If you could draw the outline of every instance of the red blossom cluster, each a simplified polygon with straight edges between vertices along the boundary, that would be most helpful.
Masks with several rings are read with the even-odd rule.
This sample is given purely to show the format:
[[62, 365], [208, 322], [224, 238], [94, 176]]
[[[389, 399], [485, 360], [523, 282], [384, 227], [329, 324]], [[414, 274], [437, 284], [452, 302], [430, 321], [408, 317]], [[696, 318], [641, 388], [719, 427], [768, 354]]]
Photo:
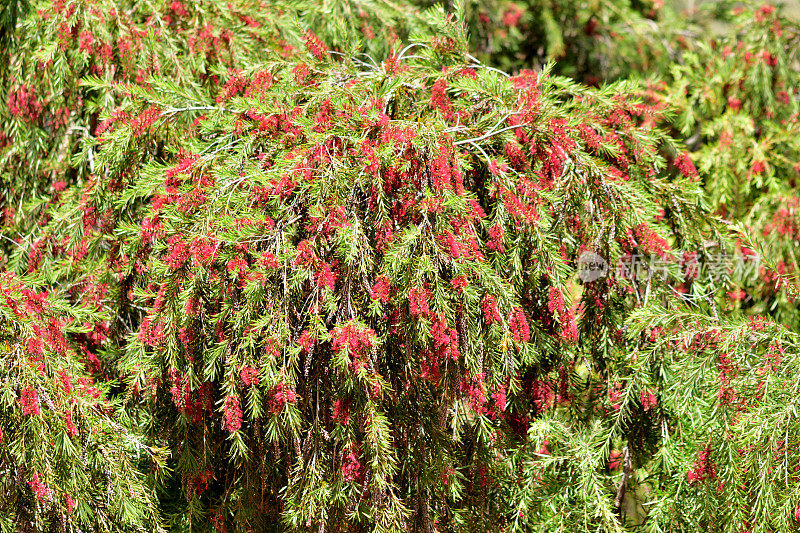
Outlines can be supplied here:
[[530, 341], [530, 330], [528, 321], [526, 315], [521, 307], [515, 307], [510, 313], [508, 317], [509, 329], [515, 341], [524, 343]]
[[29, 85], [21, 85], [16, 89], [9, 92], [7, 101], [8, 109], [11, 115], [19, 117], [28, 122], [35, 122], [39, 118], [43, 108], [41, 102], [38, 100], [35, 88]]
[[303, 35], [304, 36], [305, 44], [308, 50], [315, 58], [320, 59], [324, 58], [327, 54], [327, 48], [323, 42], [310, 30], [306, 30]]
[[131, 130], [134, 136], [138, 137], [148, 132], [153, 125], [162, 115], [160, 110], [154, 106], [150, 106], [144, 110], [141, 114], [131, 120], [130, 123]]
[[431, 324], [431, 335], [433, 339], [434, 348], [440, 359], [448, 359], [456, 360], [459, 356], [459, 337], [458, 333], [455, 329], [449, 328], [446, 317], [444, 313], [439, 313], [437, 317]]
[[486, 376], [485, 373], [471, 374], [462, 375], [460, 386], [460, 392], [466, 395], [469, 401], [470, 408], [475, 412], [481, 414], [487, 414], [486, 408], [487, 400], [484, 381]]
[[777, 341], [773, 341], [770, 345], [766, 354], [764, 363], [766, 368], [773, 372], [777, 372], [781, 365], [786, 354], [786, 349]]
[[629, 230], [628, 236], [630, 241], [634, 246], [638, 246], [644, 252], [650, 254], [655, 254], [665, 260], [671, 252], [671, 248], [668, 242], [662, 237], [646, 223], [642, 223]]
[[49, 500], [51, 496], [51, 491], [43, 482], [40, 478], [40, 475], [37, 471], [33, 476], [28, 482], [29, 487], [34, 494], [36, 498], [39, 502], [43, 502]]
[[683, 152], [676, 158], [674, 162], [675, 166], [682, 175], [688, 178], [694, 179], [698, 178], [698, 173], [688, 153]]
[[712, 479], [716, 478], [717, 468], [716, 464], [712, 459], [710, 446], [706, 445], [699, 450], [696, 460], [695, 460], [692, 468], [687, 474], [687, 479], [690, 485]]
[[720, 384], [720, 388], [718, 394], [718, 398], [721, 404], [729, 406], [733, 405], [739, 402], [738, 396], [732, 385], [733, 379], [738, 375], [738, 366], [731, 361], [728, 354], [722, 352], [719, 356], [717, 366], [719, 373], [718, 379]]
[[233, 72], [231, 76], [216, 98], [216, 103], [221, 103], [226, 102], [235, 96], [239, 95], [245, 88], [246, 84], [245, 79], [237, 72]]
[[286, 383], [280, 382], [271, 389], [269, 393], [269, 409], [272, 414], [277, 414], [282, 411], [287, 403], [294, 404], [297, 402], [297, 393], [288, 385]]
[[371, 290], [370, 295], [371, 299], [375, 300], [383, 304], [387, 303], [390, 296], [391, 284], [389, 279], [384, 276], [378, 276]]
[[362, 327], [355, 324], [348, 324], [344, 326], [335, 328], [331, 331], [332, 339], [331, 347], [335, 351], [345, 350], [350, 359], [351, 370], [355, 373], [367, 366], [367, 357], [375, 342], [375, 332], [371, 329]]
[[506, 388], [501, 385], [490, 395], [491, 403], [487, 411], [487, 416], [494, 419], [504, 416], [507, 401]]
[[39, 398], [37, 391], [33, 387], [27, 386], [22, 389], [20, 396], [20, 402], [22, 406], [22, 414], [25, 416], [29, 415], [38, 416], [41, 412]]
[[491, 295], [486, 295], [481, 302], [481, 306], [484, 318], [487, 324], [490, 325], [496, 322], [500, 323], [502, 319], [496, 298]]
[[341, 471], [344, 480], [348, 482], [353, 482], [360, 481], [363, 476], [363, 467], [360, 460], [360, 451], [357, 445], [353, 444], [350, 449], [344, 457], [342, 461]]
[[642, 407], [644, 411], [648, 411], [657, 404], [656, 395], [651, 389], [646, 389], [641, 392], [640, 399]]
[[409, 311], [412, 316], [419, 317], [425, 317], [431, 314], [429, 306], [429, 302], [431, 298], [431, 292], [425, 287], [412, 287], [409, 293]]
[[246, 387], [257, 386], [259, 383], [259, 373], [257, 369], [253, 367], [249, 366], [244, 366], [240, 371], [240, 377], [243, 383]]
[[233, 433], [241, 429], [243, 413], [240, 404], [239, 396], [228, 396], [225, 401], [223, 406], [224, 426], [229, 432]]

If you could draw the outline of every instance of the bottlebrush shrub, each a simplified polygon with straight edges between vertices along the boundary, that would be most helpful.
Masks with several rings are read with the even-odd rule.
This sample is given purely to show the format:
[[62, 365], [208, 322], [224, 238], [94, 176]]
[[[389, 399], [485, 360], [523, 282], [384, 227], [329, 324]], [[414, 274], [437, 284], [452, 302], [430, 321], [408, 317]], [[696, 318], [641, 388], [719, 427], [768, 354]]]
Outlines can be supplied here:
[[739, 247], [741, 256], [752, 253], [751, 248], [763, 249], [761, 260], [766, 270], [727, 290], [735, 296], [732, 305], [748, 309], [752, 313], [769, 313], [783, 323], [796, 325], [799, 318], [796, 305], [798, 265], [796, 256], [799, 239], [797, 205], [800, 174], [800, 95], [797, 89], [800, 85], [800, 24], [782, 16], [780, 10], [769, 4], [757, 8], [737, 11], [733, 20], [736, 25], [729, 36], [717, 39], [706, 45], [699, 42], [693, 52], [684, 54], [682, 64], [673, 67], [670, 81], [651, 92], [676, 112], [672, 124], [681, 131], [692, 151], [690, 156], [704, 180], [705, 196], [718, 215], [729, 221], [742, 224], [739, 233], [744, 241], [751, 241], [741, 232], [755, 234], [759, 243]]
[[635, 335], [653, 328], [663, 332], [646, 345], [638, 360], [641, 365], [664, 377], [664, 389], [671, 392], [659, 396], [659, 407], [664, 409], [665, 419], [673, 421], [651, 463], [644, 466], [636, 478], [648, 496], [648, 519], [664, 530], [767, 531], [796, 531], [800, 525], [800, 472], [798, 468], [800, 425], [793, 409], [799, 389], [798, 335], [787, 328], [759, 317], [734, 317], [720, 320], [696, 314], [671, 315], [643, 310], [637, 313], [637, 324], [629, 332]]
[[[229, 95], [239, 90], [242, 81], [234, 74], [244, 66], [269, 56], [282, 57], [305, 50], [305, 43], [320, 36], [331, 47], [385, 55], [389, 46], [406, 36], [411, 27], [426, 25], [422, 16], [403, 12], [394, 2], [364, 3], [357, 0], [336, 3], [330, 10], [316, 2], [284, 4], [251, 0], [227, 2], [161, 2], [158, 7], [133, 1], [39, 0], [32, 2], [16, 28], [14, 44], [4, 49], [0, 58], [4, 70], [0, 80], [0, 171], [2, 226], [15, 225], [19, 235], [6, 231], [9, 240], [26, 235], [28, 226], [37, 222], [41, 203], [49, 201], [53, 192], [74, 183], [86, 183], [93, 171], [94, 155], [91, 151], [79, 157], [83, 140], [101, 135], [119, 115], [102, 125], [99, 114], [125, 104], [127, 96], [124, 92], [95, 92], [80, 84], [84, 76], [96, 76], [113, 85], [134, 83], [147, 88], [152, 77], [166, 77], [180, 85], [189, 78], [203, 97], [218, 94], [220, 78], [227, 80]], [[144, 115], [138, 125], [141, 130], [150, 128], [155, 116]], [[334, 17], [338, 22], [332, 25], [327, 17]]]
[[593, 84], [604, 81], [666, 71], [687, 44], [684, 36], [705, 19], [698, 13], [677, 13], [671, 4], [658, 1], [585, 3], [560, 0], [527, 0], [521, 1], [493, 0], [466, 2], [471, 38], [471, 47], [479, 58], [489, 64], [516, 71], [526, 68], [538, 68], [551, 61], [557, 61], [554, 67], [558, 73]]
[[[631, 309], [661, 301], [671, 309], [677, 302], [663, 276], [615, 270], [621, 258], [635, 253], [660, 262], [671, 275], [680, 276], [679, 253], [717, 235], [700, 208], [695, 178], [672, 176], [661, 153], [678, 150], [660, 130], [640, 125], [653, 111], [634, 98], [634, 88], [622, 83], [597, 92], [543, 72], [510, 78], [467, 59], [465, 37], [454, 23], [375, 65], [328, 53], [323, 42], [309, 37], [305, 56], [258, 65], [242, 72], [243, 87], [205, 99], [188, 79], [179, 92], [154, 90], [170, 82], [154, 79], [149, 87], [119, 87], [132, 95], [117, 121], [92, 142], [96, 173], [86, 187], [69, 189], [48, 211], [49, 220], [13, 256], [9, 267], [69, 284], [88, 282], [105, 287], [93, 309], [112, 326], [94, 350], [101, 370], [125, 385], [124, 395], [154, 442], [170, 447], [173, 491], [161, 502], [177, 526], [258, 529], [280, 522], [289, 529], [530, 528], [547, 517], [581, 514], [581, 523], [611, 528], [620, 525], [614, 480], [605, 465], [612, 444], [632, 434], [646, 441], [661, 439], [657, 392], [641, 395], [641, 407], [626, 409], [624, 418], [608, 404], [608, 390], [617, 391], [616, 377], [632, 375], [630, 353], [641, 340], [628, 340], [621, 328]], [[570, 454], [569, 467], [587, 481], [578, 489], [565, 488], [546, 505], [521, 515], [520, 494], [507, 489], [507, 475], [531, 475], [527, 464], [513, 462], [510, 448], [543, 446], [528, 429], [554, 423], [576, 438], [554, 434], [547, 449]], [[578, 258], [587, 250], [603, 256], [610, 266], [608, 276], [583, 284], [577, 277]], [[601, 432], [609, 442], [587, 455], [586, 441]], [[116, 90], [97, 77], [85, 81], [92, 90]], [[645, 371], [638, 377], [656, 392], [659, 380]]]
[[107, 395], [108, 385], [101, 375], [95, 375], [89, 370], [96, 358], [87, 348], [90, 342], [76, 343], [74, 339], [92, 337], [83, 324], [92, 317], [90, 311], [50, 297], [47, 291], [27, 285], [11, 273], [0, 274], [0, 454], [0, 528], [5, 531], [24, 529], [73, 531], [103, 529], [114, 523], [114, 530], [154, 530], [159, 528], [160, 518], [151, 477], [157, 477], [164, 466], [164, 452], [147, 445], [141, 432]]

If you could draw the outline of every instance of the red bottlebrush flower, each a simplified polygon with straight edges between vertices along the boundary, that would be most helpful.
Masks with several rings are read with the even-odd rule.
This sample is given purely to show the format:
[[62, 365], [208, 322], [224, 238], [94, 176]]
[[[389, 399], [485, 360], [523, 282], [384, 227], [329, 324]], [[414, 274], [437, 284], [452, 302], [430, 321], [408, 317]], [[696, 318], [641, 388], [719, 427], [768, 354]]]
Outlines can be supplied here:
[[462, 294], [464, 289], [468, 286], [469, 283], [467, 278], [465, 275], [461, 275], [451, 280], [451, 285], [456, 293], [460, 296]]
[[549, 291], [548, 302], [548, 309], [553, 315], [560, 316], [564, 313], [564, 306], [563, 295], [561, 291], [556, 287], [550, 287]]
[[496, 298], [492, 295], [488, 295], [483, 298], [481, 305], [483, 314], [487, 324], [490, 325], [495, 322], [501, 322], [501, 317]]
[[176, 270], [182, 267], [191, 255], [191, 248], [188, 242], [184, 241], [181, 236], [177, 235], [171, 237], [167, 240], [169, 253], [165, 259], [165, 261], [171, 270]]
[[58, 371], [58, 375], [63, 387], [66, 395], [70, 394], [73, 390], [73, 386], [71, 378], [66, 369], [61, 369]]
[[737, 111], [741, 108], [742, 102], [740, 99], [732, 96], [728, 98], [728, 104], [729, 108], [735, 111]]
[[785, 349], [776, 342], [769, 345], [769, 349], [765, 357], [765, 367], [774, 372], [778, 370], [783, 360], [783, 356], [785, 355]]
[[487, 247], [500, 253], [505, 253], [505, 249], [503, 243], [505, 235], [503, 227], [498, 225], [492, 227], [488, 230], [489, 238], [487, 242]]
[[515, 341], [520, 342], [528, 342], [530, 338], [530, 333], [528, 321], [521, 307], [516, 307], [509, 315], [508, 319], [509, 323], [509, 328]]
[[304, 33], [304, 40], [307, 48], [312, 55], [318, 59], [321, 59], [328, 54], [327, 48], [323, 42], [310, 30], [306, 30]]
[[759, 8], [759, 13], [766, 16], [766, 15], [770, 15], [775, 12], [775, 8], [773, 5], [769, 4], [765, 4]]
[[642, 406], [645, 411], [649, 411], [653, 407], [656, 405], [656, 396], [654, 392], [650, 389], [646, 389], [641, 392], [640, 398]]
[[691, 470], [687, 474], [687, 478], [690, 485], [707, 480], [716, 478], [716, 465], [710, 457], [711, 453], [709, 445], [705, 445], [699, 452]]
[[279, 264], [276, 257], [272, 253], [268, 252], [263, 252], [259, 260], [259, 265], [265, 270], [273, 270], [278, 268]]
[[132, 132], [135, 137], [139, 137], [150, 129], [150, 128], [161, 116], [161, 111], [154, 107], [149, 107], [138, 116], [129, 122]]
[[474, 199], [469, 199], [467, 203], [469, 207], [469, 211], [468, 216], [471, 220], [478, 221], [485, 218], [486, 214], [480, 204]]
[[433, 84], [431, 91], [431, 105], [441, 111], [446, 119], [450, 119], [454, 114], [451, 102], [447, 94], [447, 87], [448, 85], [445, 79], [439, 79]]
[[461, 393], [466, 393], [470, 401], [470, 406], [473, 411], [479, 414], [485, 414], [487, 401], [484, 383], [485, 375], [483, 372], [473, 376], [468, 374], [462, 377], [460, 387]]
[[8, 108], [11, 115], [19, 117], [26, 122], [35, 122], [39, 117], [42, 111], [42, 104], [38, 101], [35, 89], [29, 85], [23, 85], [15, 90], [11, 90], [7, 99]]
[[519, 23], [519, 21], [523, 13], [519, 6], [512, 4], [510, 8], [505, 11], [502, 18], [502, 22], [504, 26], [509, 27], [516, 27]]
[[777, 59], [773, 54], [766, 50], [762, 51], [762, 58], [767, 66], [771, 67], [775, 67], [777, 64]]
[[373, 286], [370, 295], [371, 299], [384, 304], [388, 302], [390, 294], [391, 285], [389, 279], [384, 276], [379, 276]]
[[179, 18], [183, 18], [187, 16], [187, 12], [184, 6], [181, 2], [177, 0], [173, 0], [169, 7], [172, 12]]
[[201, 188], [197, 187], [190, 191], [179, 196], [176, 203], [176, 206], [179, 211], [186, 215], [196, 212], [207, 200], [205, 194]]
[[309, 353], [315, 344], [315, 340], [311, 332], [307, 330], [304, 330], [298, 339], [298, 343], [303, 351], [304, 353]]
[[244, 90], [246, 82], [238, 72], [235, 72], [227, 82], [218, 95], [216, 99], [216, 103], [222, 103], [227, 101], [239, 94]]
[[39, 399], [37, 391], [33, 388], [27, 385], [21, 392], [20, 401], [22, 405], [22, 414], [25, 416], [30, 415], [37, 416], [41, 413]]
[[766, 166], [765, 162], [761, 160], [756, 160], [758, 161], [754, 161], [751, 167], [750, 172], [751, 175], [760, 175], [766, 170]]
[[350, 409], [351, 401], [348, 397], [347, 399], [338, 399], [334, 401], [334, 404], [332, 418], [337, 422], [342, 425], [348, 425], [350, 418]]
[[490, 172], [494, 175], [499, 175], [505, 173], [508, 169], [507, 164], [503, 163], [499, 165], [496, 160], [492, 160], [489, 166]]
[[742, 301], [746, 298], [746, 293], [740, 288], [737, 289], [733, 291], [729, 291], [727, 294], [730, 299], [734, 301]]
[[437, 318], [433, 323], [431, 329], [431, 333], [435, 347], [442, 358], [449, 358], [456, 360], [459, 355], [459, 339], [457, 331], [448, 327], [446, 317], [444, 313], [440, 313]]
[[313, 264], [314, 258], [314, 253], [308, 241], [304, 240], [299, 243], [297, 247], [297, 254], [294, 260], [294, 264], [297, 266], [300, 266], [304, 268], [309, 268]]
[[[405, 144], [414, 140], [418, 134], [410, 127], [390, 127], [385, 130], [382, 140], [386, 142], [390, 140], [400, 144]], [[379, 168], [377, 159], [375, 163], [375, 170]]]
[[141, 231], [140, 233], [142, 241], [148, 243], [152, 243], [157, 240], [163, 238], [164, 234], [164, 228], [160, 221], [155, 217], [151, 218], [144, 218], [141, 225]]
[[412, 316], [426, 316], [430, 314], [429, 304], [428, 303], [431, 297], [430, 291], [426, 288], [422, 287], [415, 287], [410, 290], [409, 297], [409, 310]]
[[226, 266], [227, 269], [231, 274], [240, 278], [244, 278], [249, 266], [247, 262], [244, 258], [240, 257], [235, 257], [228, 262]]
[[91, 31], [81, 31], [79, 38], [79, 49], [88, 53], [91, 53], [91, 48], [94, 41], [94, 37]]
[[697, 178], [698, 174], [696, 169], [687, 152], [683, 152], [675, 160], [675, 165], [676, 167], [682, 175], [688, 178]]
[[269, 409], [272, 414], [277, 414], [281, 412], [287, 403], [295, 404], [297, 400], [297, 396], [294, 390], [292, 390], [287, 384], [280, 382], [270, 391]]
[[321, 290], [328, 289], [333, 291], [336, 284], [337, 274], [331, 270], [331, 265], [327, 263], [321, 263], [317, 276], [317, 282]]
[[154, 325], [153, 321], [153, 317], [148, 315], [142, 321], [139, 331], [138, 337], [139, 341], [146, 346], [160, 346], [164, 341], [166, 334], [164, 331], [164, 325], [158, 320]]
[[555, 398], [555, 393], [552, 386], [549, 382], [542, 380], [535, 380], [530, 387], [530, 394], [536, 407], [536, 411], [540, 413], [543, 412], [553, 406]]
[[333, 338], [332, 341], [332, 350], [337, 351], [346, 350], [351, 360], [351, 368], [353, 372], [357, 372], [365, 367], [367, 363], [367, 352], [372, 346], [375, 340], [375, 333], [372, 329], [360, 327], [353, 324], [348, 324], [342, 327], [334, 328], [331, 333]]
[[40, 480], [39, 473], [34, 473], [33, 477], [28, 483], [29, 486], [39, 502], [42, 502], [50, 498], [50, 491], [42, 481]]
[[78, 436], [79, 432], [72, 419], [72, 412], [68, 410], [65, 414], [64, 418], [67, 430], [67, 434], [70, 436]]
[[26, 346], [29, 352], [34, 359], [40, 359], [43, 353], [44, 343], [42, 339], [37, 337], [33, 337], [26, 341]]
[[296, 83], [301, 86], [305, 86], [309, 84], [309, 80], [311, 73], [308, 67], [305, 63], [298, 63], [292, 70]]
[[66, 505], [68, 514], [71, 514], [74, 510], [77, 504], [76, 503], [72, 496], [67, 494], [65, 500]]
[[609, 470], [615, 470], [619, 468], [621, 464], [622, 454], [619, 450], [611, 450], [609, 457]]
[[550, 451], [549, 448], [550, 444], [549, 440], [544, 440], [538, 452], [541, 455], [550, 455]]
[[641, 223], [628, 232], [630, 240], [642, 249], [646, 253], [655, 254], [665, 259], [671, 249], [667, 241], [663, 238], [649, 226], [645, 223]]
[[241, 428], [243, 412], [240, 406], [240, 399], [236, 396], [229, 396], [225, 401], [223, 409], [224, 413], [224, 425], [227, 430], [232, 433], [237, 431]]
[[579, 333], [575, 314], [571, 308], [565, 312], [561, 317], [561, 321], [562, 325], [561, 334], [562, 339], [567, 342], [574, 342], [578, 340]]
[[241, 369], [240, 374], [242, 381], [246, 387], [255, 386], [259, 385], [259, 374], [257, 368], [246, 366]]
[[341, 470], [344, 481], [351, 482], [360, 480], [362, 476], [362, 467], [359, 456], [359, 448], [354, 444], [347, 455], [343, 458]]
[[193, 296], [188, 298], [185, 306], [185, 314], [188, 316], [198, 316], [200, 309], [200, 300], [197, 296]]
[[506, 408], [506, 391], [504, 386], [500, 386], [497, 390], [490, 395], [492, 403], [487, 411], [487, 415], [493, 419], [495, 419], [503, 415]]

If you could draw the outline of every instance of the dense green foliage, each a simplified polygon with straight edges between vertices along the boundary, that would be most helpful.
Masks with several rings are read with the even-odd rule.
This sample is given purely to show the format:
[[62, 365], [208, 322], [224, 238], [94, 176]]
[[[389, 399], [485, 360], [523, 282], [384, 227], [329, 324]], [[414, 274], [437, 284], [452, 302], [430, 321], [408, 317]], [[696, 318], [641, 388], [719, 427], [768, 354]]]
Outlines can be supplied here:
[[[0, 183], [4, 184], [0, 254], [0, 530], [437, 531], [791, 531], [800, 528], [800, 425], [794, 408], [800, 385], [800, 324], [795, 303], [800, 235], [797, 24], [771, 6], [712, 6], [687, 16], [659, 3], [614, 1], [587, 5], [559, 0], [435, 5], [403, 2], [112, 2], [104, 0], [34, 0], [19, 18], [2, 17], [0, 28], [14, 32], [0, 84]], [[709, 21], [728, 23], [711, 42], [701, 37]]]

